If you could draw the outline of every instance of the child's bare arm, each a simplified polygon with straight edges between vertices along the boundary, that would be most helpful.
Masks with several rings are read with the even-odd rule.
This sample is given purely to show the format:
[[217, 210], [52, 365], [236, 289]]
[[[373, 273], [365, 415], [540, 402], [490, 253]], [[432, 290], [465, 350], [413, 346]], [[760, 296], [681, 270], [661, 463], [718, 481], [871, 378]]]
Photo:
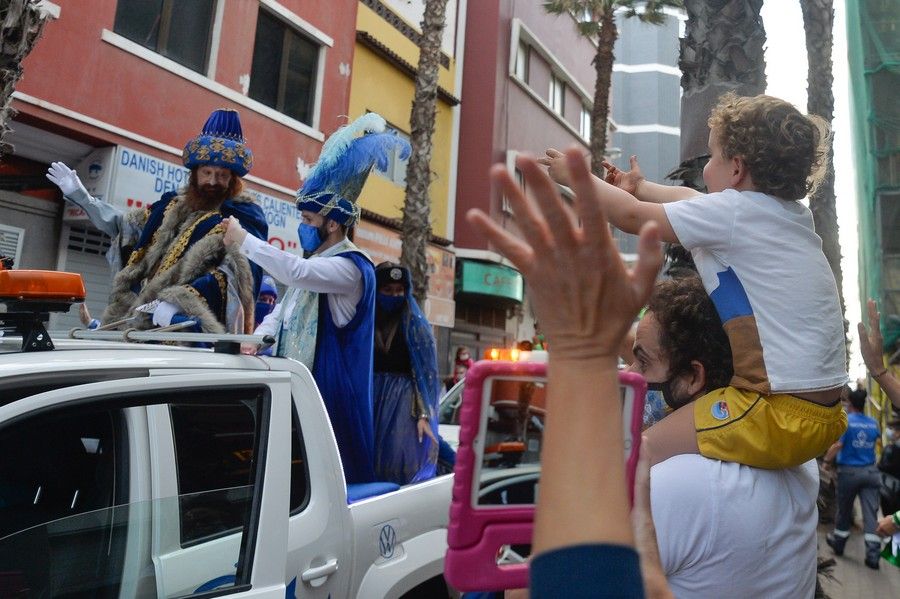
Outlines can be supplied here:
[[645, 223], [651, 221], [658, 223], [661, 239], [665, 242], [675, 243], [679, 242], [662, 205], [657, 203], [643, 202], [627, 192], [595, 177], [593, 181], [609, 222], [626, 233], [637, 234]]
[[657, 184], [646, 180], [642, 173], [636, 156], [632, 155], [630, 159], [630, 171], [624, 171], [606, 161], [602, 163], [607, 172], [605, 181], [633, 195], [641, 201], [659, 204], [687, 199], [700, 195], [698, 191], [687, 187], [664, 185]]
[[[607, 169], [606, 182], [627, 192], [642, 201], [659, 204], [687, 199], [701, 195], [700, 192], [687, 187], [662, 185], [650, 182], [645, 179], [638, 164], [637, 157], [633, 155], [630, 159], [631, 169], [624, 172], [605, 160], [602, 165]], [[554, 148], [548, 148], [545, 152], [545, 156], [538, 158], [537, 162], [543, 166], [547, 166], [550, 177], [558, 184], [569, 187], [571, 186], [569, 170], [564, 154]], [[592, 175], [593, 180], [600, 181], [598, 177]]]
[[644, 432], [644, 439], [648, 446], [648, 450], [651, 457], [651, 466], [660, 463], [676, 455], [687, 454], [700, 454], [694, 418], [694, 404], [689, 403], [655, 424]]

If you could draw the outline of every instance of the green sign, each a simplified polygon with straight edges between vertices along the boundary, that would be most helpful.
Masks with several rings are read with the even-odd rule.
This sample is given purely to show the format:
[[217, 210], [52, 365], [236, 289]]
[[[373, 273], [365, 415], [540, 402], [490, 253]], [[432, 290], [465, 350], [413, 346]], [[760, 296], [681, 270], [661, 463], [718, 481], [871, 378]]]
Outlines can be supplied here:
[[463, 260], [461, 264], [461, 278], [458, 285], [458, 291], [465, 293], [473, 293], [507, 298], [519, 302], [523, 302], [523, 279], [520, 273], [512, 268], [496, 264], [492, 264]]

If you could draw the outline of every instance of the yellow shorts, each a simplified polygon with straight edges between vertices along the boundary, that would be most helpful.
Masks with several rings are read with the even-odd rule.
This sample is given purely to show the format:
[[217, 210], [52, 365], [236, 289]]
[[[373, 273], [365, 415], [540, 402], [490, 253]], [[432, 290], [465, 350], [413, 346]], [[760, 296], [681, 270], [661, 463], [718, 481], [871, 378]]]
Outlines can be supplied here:
[[700, 453], [706, 457], [768, 469], [777, 469], [797, 466], [826, 452], [833, 443], [838, 440], [847, 428], [847, 418], [839, 401], [832, 406], [826, 406], [785, 394], [766, 395], [729, 386], [712, 391], [694, 402], [694, 419]]

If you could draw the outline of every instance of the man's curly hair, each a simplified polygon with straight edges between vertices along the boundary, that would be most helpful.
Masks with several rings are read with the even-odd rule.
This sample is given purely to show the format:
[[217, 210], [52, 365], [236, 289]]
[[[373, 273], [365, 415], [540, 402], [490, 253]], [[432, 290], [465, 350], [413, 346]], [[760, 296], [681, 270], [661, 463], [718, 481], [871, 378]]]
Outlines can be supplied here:
[[814, 115], [804, 115], [788, 102], [770, 96], [740, 97], [731, 91], [722, 96], [708, 119], [708, 125], [718, 141], [726, 159], [741, 157], [746, 165], [756, 190], [784, 200], [799, 200], [812, 193], [825, 177], [828, 157], [829, 128], [824, 120]]
[[647, 310], [653, 314], [660, 326], [659, 339], [661, 349], [669, 358], [669, 379], [692, 370], [691, 363], [695, 359], [705, 366], [707, 391], [728, 385], [733, 375], [733, 365], [730, 345], [719, 316], [698, 275], [692, 274], [658, 282], [649, 301]]

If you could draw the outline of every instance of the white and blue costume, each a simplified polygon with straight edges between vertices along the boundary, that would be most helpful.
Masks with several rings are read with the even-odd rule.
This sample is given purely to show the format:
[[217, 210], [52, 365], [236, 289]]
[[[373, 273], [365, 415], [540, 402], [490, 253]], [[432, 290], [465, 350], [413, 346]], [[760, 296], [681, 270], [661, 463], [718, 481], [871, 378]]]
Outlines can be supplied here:
[[[315, 227], [305, 223], [300, 226], [301, 247], [313, 254], [307, 258], [284, 252], [249, 236], [242, 242], [241, 253], [264, 268], [278, 280], [289, 287], [283, 299], [255, 332], [277, 336], [276, 355], [296, 359], [310, 368], [323, 397], [339, 447], [345, 476], [348, 483], [375, 482], [372, 381], [375, 281], [373, 264], [366, 254], [346, 238], [322, 250], [318, 250], [323, 240]], [[371, 168], [387, 169], [390, 154], [396, 146], [409, 153], [408, 143], [395, 135], [384, 133], [385, 120], [372, 112], [338, 131], [326, 141], [320, 159], [297, 194], [297, 209], [319, 214], [349, 228], [358, 223], [360, 211], [356, 201]]]

